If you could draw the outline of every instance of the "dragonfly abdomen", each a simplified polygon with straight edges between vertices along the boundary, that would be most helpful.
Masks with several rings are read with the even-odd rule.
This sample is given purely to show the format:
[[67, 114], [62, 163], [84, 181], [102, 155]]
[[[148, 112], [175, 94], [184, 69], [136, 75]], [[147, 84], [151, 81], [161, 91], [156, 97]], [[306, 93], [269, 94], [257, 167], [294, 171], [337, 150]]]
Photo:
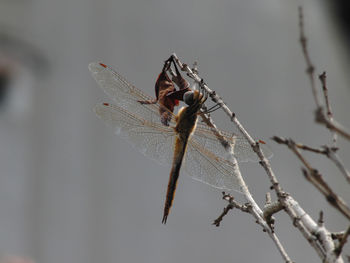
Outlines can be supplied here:
[[172, 167], [170, 173], [167, 191], [164, 210], [163, 218], [162, 223], [166, 225], [167, 218], [169, 214], [173, 201], [175, 194], [178, 179], [180, 174], [180, 170], [187, 146], [188, 138], [184, 140], [179, 136], [176, 136], [175, 146]]

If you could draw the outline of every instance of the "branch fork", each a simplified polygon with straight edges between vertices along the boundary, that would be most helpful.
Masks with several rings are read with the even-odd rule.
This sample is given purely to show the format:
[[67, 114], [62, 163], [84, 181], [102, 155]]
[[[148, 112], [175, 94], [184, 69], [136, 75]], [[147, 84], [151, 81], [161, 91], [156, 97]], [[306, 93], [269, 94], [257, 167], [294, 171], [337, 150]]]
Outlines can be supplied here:
[[[246, 186], [237, 165], [237, 167], [243, 186], [243, 193], [249, 204], [242, 205], [237, 203], [232, 196], [223, 194], [223, 198], [230, 203], [224, 209], [220, 216], [214, 221], [214, 225], [219, 226], [225, 215], [234, 208], [238, 208], [242, 211], [247, 212], [253, 215], [257, 223], [263, 227], [264, 232], [267, 232], [271, 239], [272, 239], [285, 262], [292, 262], [279, 240], [274, 231], [274, 220], [272, 215], [280, 210], [284, 209], [299, 230], [321, 258], [326, 262], [335, 262], [339, 263], [343, 262], [341, 258], [336, 256], [334, 252], [334, 243], [328, 230], [324, 227], [319, 227], [317, 223], [302, 209], [297, 201], [287, 193], [283, 191], [274, 173], [268, 160], [263, 153], [258, 142], [253, 139], [238, 120], [236, 114], [234, 114], [217, 94], [217, 93], [209, 89], [204, 80], [197, 75], [197, 69], [195, 73], [187, 65], [182, 63], [174, 53], [173, 55], [174, 60], [181, 69], [203, 89], [207, 92], [214, 103], [217, 103], [247, 140], [260, 159], [260, 163], [266, 172], [270, 180], [272, 189], [275, 190], [278, 200], [272, 204], [267, 204], [263, 210], [259, 207]], [[206, 120], [213, 124], [214, 135], [219, 132], [209, 116]], [[238, 164], [236, 158], [232, 155], [231, 160], [234, 164]]]

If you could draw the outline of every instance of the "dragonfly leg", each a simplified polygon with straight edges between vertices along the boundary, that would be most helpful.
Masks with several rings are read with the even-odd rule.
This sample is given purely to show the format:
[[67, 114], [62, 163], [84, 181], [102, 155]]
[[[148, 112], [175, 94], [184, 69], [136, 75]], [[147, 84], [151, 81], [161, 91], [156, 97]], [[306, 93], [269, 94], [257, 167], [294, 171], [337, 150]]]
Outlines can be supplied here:
[[205, 112], [202, 112], [206, 114], [211, 113], [217, 110], [222, 107], [221, 105], [217, 103], [218, 104], [216, 104], [210, 108], [204, 111]]
[[176, 73], [176, 77], [174, 76], [173, 75], [172, 79], [180, 89], [180, 90], [185, 89], [189, 89], [189, 85], [190, 86], [187, 80], [183, 78], [174, 60], [174, 58], [175, 57], [171, 56], [171, 60], [175, 68]]

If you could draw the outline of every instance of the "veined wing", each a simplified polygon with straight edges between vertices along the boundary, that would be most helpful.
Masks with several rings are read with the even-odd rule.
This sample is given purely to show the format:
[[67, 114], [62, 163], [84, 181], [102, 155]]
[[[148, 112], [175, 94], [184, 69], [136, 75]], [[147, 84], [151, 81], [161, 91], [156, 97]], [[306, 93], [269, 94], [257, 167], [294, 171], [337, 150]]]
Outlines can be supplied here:
[[[123, 137], [142, 153], [154, 160], [163, 164], [171, 164], [173, 159], [173, 151], [176, 132], [173, 127], [163, 125], [159, 123], [155, 123], [144, 119], [137, 115], [126, 110], [119, 106], [107, 103], [96, 104], [94, 110], [98, 117], [102, 119], [107, 125], [113, 127], [115, 132]], [[240, 187], [239, 182], [236, 177], [236, 166], [214, 154], [209, 150], [202, 147], [196, 140], [191, 138], [189, 142], [184, 161], [184, 168], [187, 173], [195, 179], [203, 182], [220, 189], [224, 189], [240, 191]]]
[[[89, 64], [89, 68], [95, 80], [108, 96], [109, 96], [121, 107], [136, 114], [145, 120], [160, 124], [159, 107], [160, 107], [159, 103], [153, 104], [140, 104], [138, 100], [142, 101], [147, 100], [151, 100], [153, 99], [131, 84], [121, 75], [109, 67], [101, 63], [95, 62]], [[198, 123], [197, 128], [193, 136], [201, 145], [206, 147], [213, 153], [226, 160], [228, 156], [226, 149], [220, 143], [212, 131], [210, 127]], [[234, 134], [235, 133], [222, 132], [222, 134], [226, 140], [234, 144], [234, 153], [238, 162], [244, 162], [251, 161], [255, 162], [259, 161], [256, 154], [253, 151], [247, 140], [240, 133]], [[263, 145], [261, 145], [263, 151], [269, 159], [272, 155], [271, 151]], [[174, 117], [169, 124], [175, 126]]]
[[[159, 111], [160, 103], [150, 104], [142, 104], [137, 101], [141, 101], [150, 100], [155, 99], [148, 95], [147, 95], [128, 82], [125, 78], [111, 68], [101, 63], [95, 62], [89, 64], [89, 69], [92, 75], [98, 84], [105, 93], [115, 101], [117, 105], [127, 110], [136, 114], [146, 120], [152, 121], [153, 122], [160, 123], [160, 118]], [[172, 118], [172, 124], [174, 125], [174, 118]]]
[[206, 148], [202, 147], [200, 143], [193, 138], [188, 143], [187, 153], [186, 153], [183, 166], [186, 172], [196, 180], [200, 181], [207, 184], [219, 189], [232, 190], [242, 192], [241, 185], [240, 181], [237, 176], [238, 174], [238, 165], [223, 159], [216, 155], [212, 152]]
[[147, 120], [116, 105], [106, 103], [96, 104], [94, 110], [97, 116], [114, 129], [116, 134], [119, 134], [129, 142], [142, 153], [152, 159], [162, 164], [168, 164], [172, 162], [175, 133], [174, 128], [160, 124], [158, 114], [158, 122], [154, 122]]
[[[192, 138], [199, 143], [200, 146], [210, 151], [221, 158], [225, 160], [229, 160], [229, 154], [220, 142], [212, 130], [209, 126], [198, 123], [193, 135]], [[256, 154], [252, 149], [248, 141], [244, 138], [242, 134], [228, 133], [230, 132], [221, 131], [220, 132], [224, 139], [232, 145], [234, 155], [238, 162], [246, 162], [250, 161], [253, 162], [257, 162], [260, 160]], [[267, 158], [271, 158], [273, 154], [269, 148], [266, 145], [260, 144], [262, 150]]]

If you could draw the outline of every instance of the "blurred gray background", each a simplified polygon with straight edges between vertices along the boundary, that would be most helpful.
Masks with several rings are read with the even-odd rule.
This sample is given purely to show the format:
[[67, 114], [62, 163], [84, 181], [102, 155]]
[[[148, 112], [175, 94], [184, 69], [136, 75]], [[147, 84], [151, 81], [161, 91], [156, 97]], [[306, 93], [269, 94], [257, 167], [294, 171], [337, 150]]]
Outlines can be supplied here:
[[[0, 250], [1, 256], [16, 255], [44, 263], [149, 262], [283, 262], [273, 243], [249, 215], [236, 211], [230, 212], [218, 229], [210, 224], [221, 212], [226, 203], [221, 200], [221, 192], [191, 179], [184, 174], [180, 178], [174, 204], [167, 225], [161, 225], [162, 212], [170, 167], [162, 167], [140, 154], [103, 124], [91, 110], [96, 102], [108, 100], [90, 75], [87, 67], [89, 62], [101, 61], [112, 66], [139, 88], [152, 95], [155, 80], [161, 69], [164, 61], [173, 51], [188, 65], [198, 59], [200, 74], [212, 89], [216, 90], [252, 134], [267, 141], [274, 154], [272, 166], [284, 189], [292, 194], [316, 220], [321, 209], [325, 212], [326, 226], [333, 231], [341, 231], [349, 224], [338, 212], [329, 206], [319, 192], [305, 181], [300, 170], [301, 165], [287, 149], [268, 140], [273, 135], [286, 136], [315, 147], [330, 142], [329, 131], [313, 123], [314, 105], [299, 42], [297, 6], [303, 4], [311, 57], [319, 72], [327, 71], [331, 102], [337, 120], [350, 128], [349, 101], [349, 50], [332, 10], [326, 1], [316, 0], [305, 1], [267, 0], [243, 1], [233, 0], [152, 1], [131, 0], [127, 1], [41, 0], [0, 0], [0, 66], [7, 85], [3, 85], [0, 115]], [[284, 212], [277, 215], [276, 232], [292, 259], [298, 262], [321, 262], [316, 254], [293, 226]], [[243, 163], [240, 168], [256, 199], [263, 205], [265, 193], [270, 189], [267, 176], [257, 163]], [[332, 163], [318, 156], [307, 155], [312, 164], [319, 169], [334, 188], [350, 203], [349, 186]], [[350, 164], [350, 144], [340, 139], [340, 153], [345, 163]], [[227, 122], [226, 116], [220, 111], [215, 115], [217, 122]], [[344, 250], [350, 251], [348, 244]]]

